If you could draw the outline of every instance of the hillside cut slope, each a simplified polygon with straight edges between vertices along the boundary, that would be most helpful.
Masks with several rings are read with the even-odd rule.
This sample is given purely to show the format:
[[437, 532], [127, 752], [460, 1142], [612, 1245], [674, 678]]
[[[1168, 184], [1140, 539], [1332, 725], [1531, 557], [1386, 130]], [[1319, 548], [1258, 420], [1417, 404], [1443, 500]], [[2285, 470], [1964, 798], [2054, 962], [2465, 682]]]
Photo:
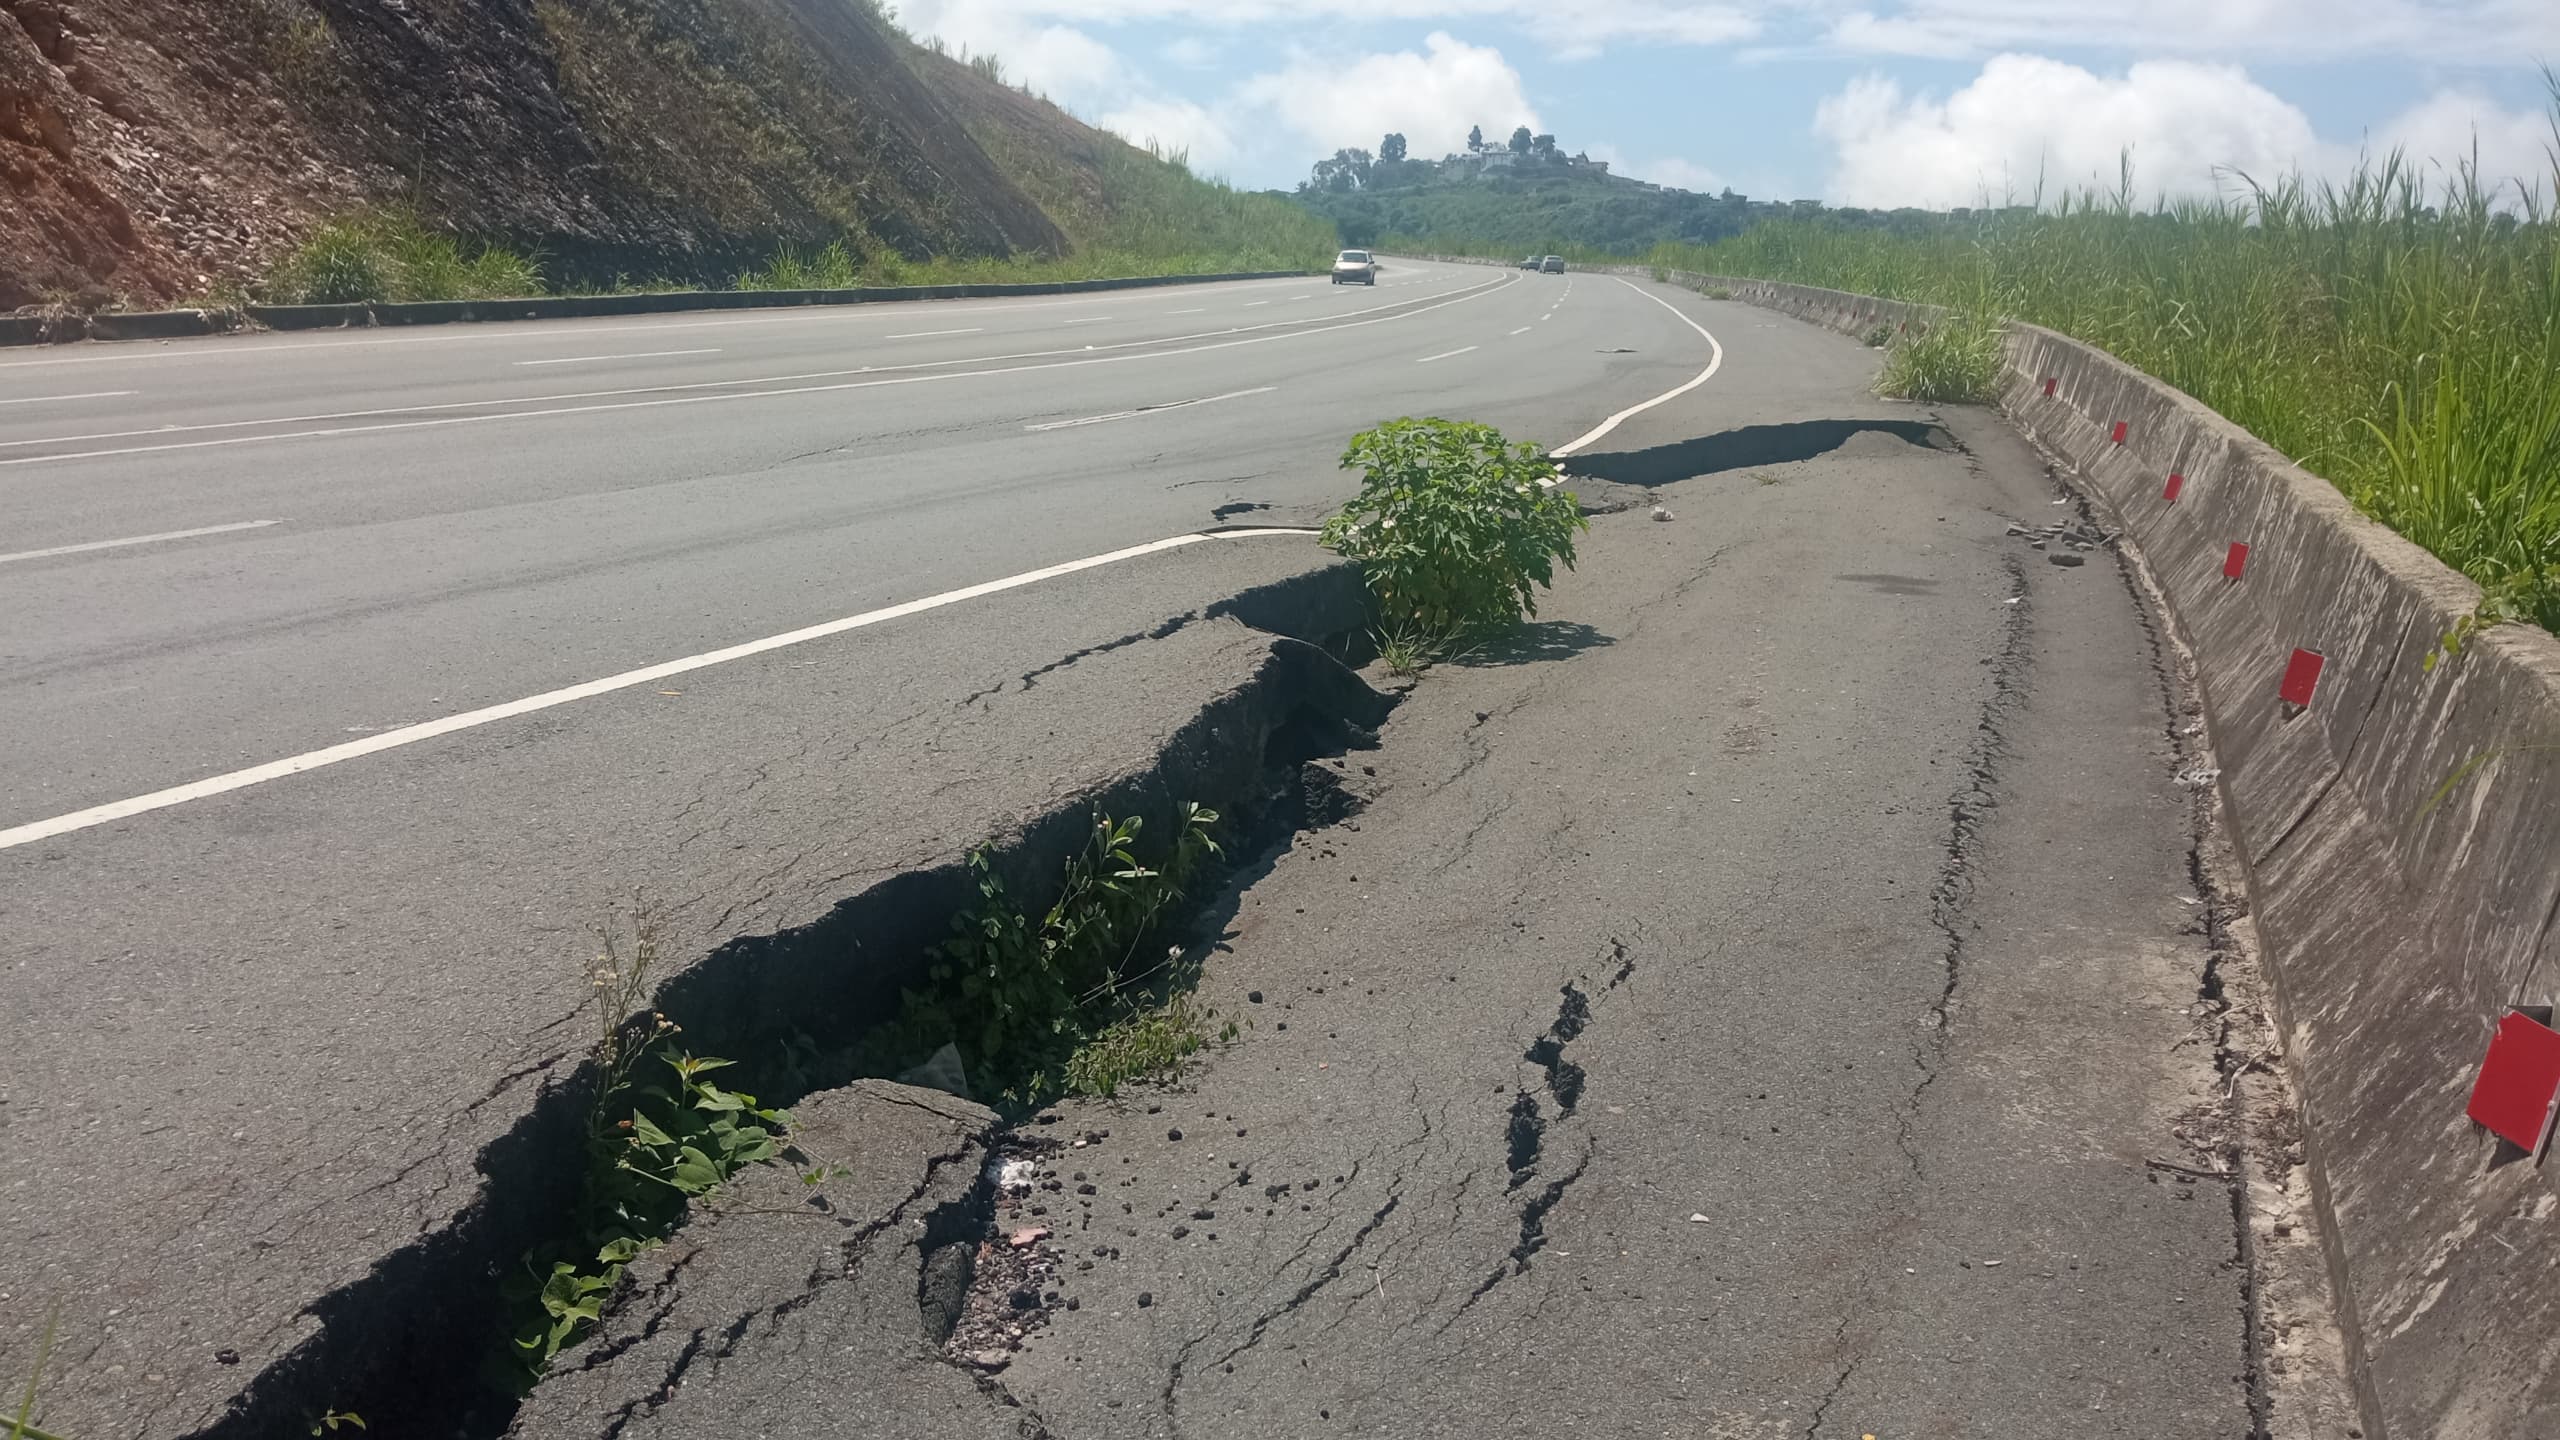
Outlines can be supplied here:
[[[366, 203], [404, 205], [440, 224], [537, 252], [557, 279], [723, 278], [780, 247], [846, 240], [858, 251], [1001, 256], [1060, 254], [1068, 236], [982, 148], [908, 61], [913, 46], [863, 0], [0, 0], [0, 310], [38, 302], [163, 303], [261, 273], [324, 216]], [[1043, 105], [1062, 135], [1094, 134]]]

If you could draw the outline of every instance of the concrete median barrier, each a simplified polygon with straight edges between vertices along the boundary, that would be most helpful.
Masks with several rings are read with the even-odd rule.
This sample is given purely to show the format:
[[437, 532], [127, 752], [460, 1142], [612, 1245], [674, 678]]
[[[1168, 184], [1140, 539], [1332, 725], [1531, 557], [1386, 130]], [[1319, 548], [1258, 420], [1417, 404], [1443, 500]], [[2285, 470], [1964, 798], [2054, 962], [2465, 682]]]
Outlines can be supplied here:
[[259, 327], [281, 331], [616, 316], [708, 310], [757, 309], [1049, 295], [1154, 287], [1303, 277], [1305, 271], [1264, 271], [1016, 283], [986, 283], [792, 290], [692, 291], [627, 294], [524, 297], [518, 299], [299, 305], [249, 305], [238, 311], [113, 312], [75, 318], [69, 329], [34, 316], [0, 316], [0, 346], [30, 345], [65, 339], [126, 340], [219, 334], [242, 328], [242, 318]]
[[[2338, 491], [2197, 401], [2094, 347], [2037, 326], [2011, 326], [2001, 406], [2124, 526], [2195, 656], [2226, 802], [2303, 1107], [2308, 1167], [2370, 1437], [2459, 1440], [2547, 1433], [2560, 1417], [2560, 1201], [2546, 1172], [2466, 1119], [2465, 1096], [2494, 1024], [2510, 1008], [2560, 1000], [2560, 640], [2530, 625], [2496, 627], [2430, 671], [2424, 657], [2481, 599], [2477, 586], [2355, 509]], [[1938, 308], [1764, 280], [1672, 273], [1664, 277], [1856, 336], [1941, 322]], [[2278, 689], [2296, 649], [2324, 659], [2308, 706], [2286, 704]], [[2250, 546], [2239, 577], [2225, 574], [2233, 543]]]

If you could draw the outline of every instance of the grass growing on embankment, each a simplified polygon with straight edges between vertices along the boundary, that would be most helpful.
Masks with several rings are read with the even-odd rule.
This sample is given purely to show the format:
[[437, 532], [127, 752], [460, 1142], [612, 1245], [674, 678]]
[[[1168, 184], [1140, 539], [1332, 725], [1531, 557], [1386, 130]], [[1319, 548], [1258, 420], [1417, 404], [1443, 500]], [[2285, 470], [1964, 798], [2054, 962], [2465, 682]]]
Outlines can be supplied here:
[[2008, 211], [1911, 230], [1857, 228], [1821, 220], [1774, 220], [1712, 247], [1660, 247], [1645, 258], [1661, 268], [1775, 279], [2029, 320], [2093, 344], [2196, 397], [2332, 482], [2368, 513], [2431, 551], [2490, 591], [2490, 611], [2560, 630], [2560, 233], [2547, 202], [2560, 187], [2560, 154], [2553, 173], [2518, 196], [2461, 167], [2436, 184], [2396, 155], [2334, 184], [2276, 183], [2235, 201], [2136, 208], [2123, 196], [2079, 195], [2044, 213]]

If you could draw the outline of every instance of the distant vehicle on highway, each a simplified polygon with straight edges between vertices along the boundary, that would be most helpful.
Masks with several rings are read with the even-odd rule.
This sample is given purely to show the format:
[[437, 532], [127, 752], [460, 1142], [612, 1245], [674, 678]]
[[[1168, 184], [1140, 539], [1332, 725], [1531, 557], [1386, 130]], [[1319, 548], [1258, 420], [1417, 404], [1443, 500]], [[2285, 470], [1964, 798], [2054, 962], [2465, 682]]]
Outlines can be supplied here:
[[1553, 274], [1564, 274], [1566, 269], [1564, 260], [1560, 257], [1555, 255], [1548, 255], [1543, 258], [1540, 268], [1544, 273]]
[[1371, 252], [1364, 250], [1347, 250], [1339, 252], [1332, 270], [1331, 279], [1333, 284], [1360, 283], [1375, 286], [1379, 266]]
[[1523, 259], [1520, 263], [1519, 268], [1535, 271], [1540, 269], [1543, 258], [1534, 254]]

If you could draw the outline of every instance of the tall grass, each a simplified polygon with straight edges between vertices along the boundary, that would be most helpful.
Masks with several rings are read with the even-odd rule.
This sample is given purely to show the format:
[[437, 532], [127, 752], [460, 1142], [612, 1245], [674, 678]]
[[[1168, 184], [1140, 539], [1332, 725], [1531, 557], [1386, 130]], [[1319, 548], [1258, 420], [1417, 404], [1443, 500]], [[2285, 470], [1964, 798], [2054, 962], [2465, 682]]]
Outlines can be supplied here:
[[2340, 487], [2357, 505], [2483, 585], [2492, 610], [2560, 629], [2560, 234], [2549, 201], [2560, 189], [2560, 78], [2554, 78], [2554, 173], [2531, 182], [2494, 184], [2467, 160], [2430, 176], [2397, 152], [2339, 181], [2252, 183], [2226, 201], [2135, 204], [2127, 191], [2076, 194], [2047, 209], [1995, 211], [1925, 227], [1878, 229], [1819, 219], [1772, 220], [1712, 247], [1662, 246], [1646, 257], [1656, 266], [1784, 280], [2025, 319], [2083, 339], [2188, 392]]
[[545, 293], [538, 261], [504, 246], [471, 242], [427, 227], [416, 215], [401, 209], [348, 214], [324, 223], [269, 273], [259, 290], [265, 300], [282, 304], [339, 304], [373, 301], [402, 302], [525, 297]]

